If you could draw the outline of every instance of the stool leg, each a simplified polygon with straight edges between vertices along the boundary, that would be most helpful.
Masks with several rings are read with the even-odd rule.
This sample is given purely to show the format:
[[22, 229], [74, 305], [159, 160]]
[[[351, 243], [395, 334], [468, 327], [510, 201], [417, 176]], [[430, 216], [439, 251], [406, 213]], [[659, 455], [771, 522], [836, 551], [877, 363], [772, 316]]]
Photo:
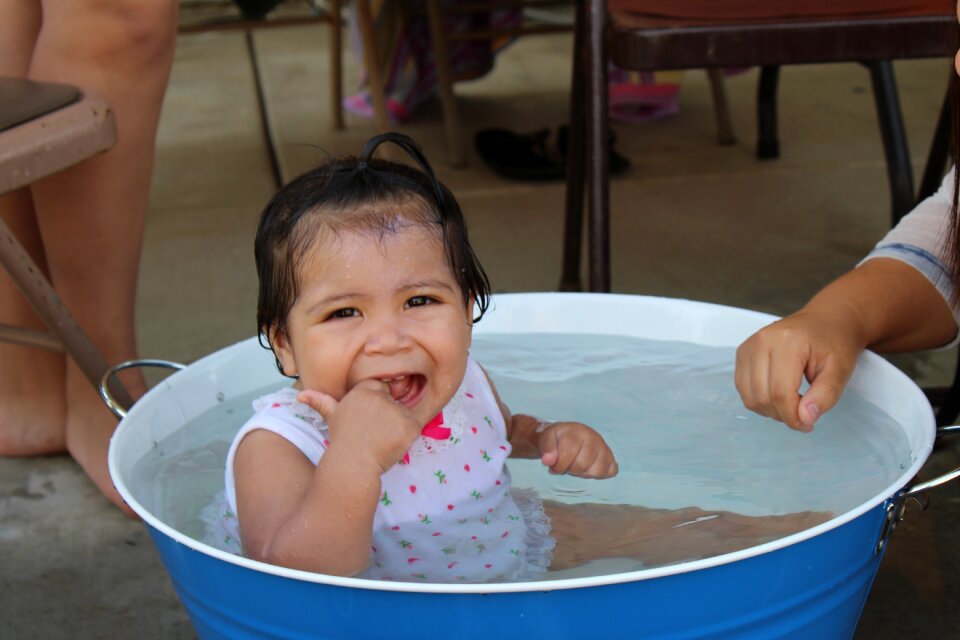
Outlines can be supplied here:
[[345, 127], [343, 111], [342, 37], [341, 0], [329, 0], [329, 7], [329, 56], [331, 125], [334, 129], [341, 130]]
[[610, 292], [609, 188], [608, 109], [608, 94], [605, 28], [606, 18], [606, 0], [591, 0], [585, 13], [588, 57], [586, 66], [587, 74], [586, 83], [588, 92], [587, 107], [587, 116], [589, 123], [587, 134], [587, 168], [589, 203], [589, 287], [591, 292]]
[[[4, 221], [0, 219], [0, 262], [44, 322], [63, 345], [65, 349], [95, 388], [99, 388], [100, 379], [109, 367], [99, 351], [79, 325], [44, 276], [39, 268], [12, 234]], [[133, 402], [130, 396], [118, 381], [113, 380], [110, 385], [115, 398], [126, 407], [132, 406]]]
[[951, 89], [948, 89], [939, 115], [917, 197], [918, 202], [932, 195], [936, 192], [940, 185], [949, 160], [950, 153], [951, 119]]
[[758, 84], [757, 105], [758, 127], [757, 157], [762, 160], [779, 158], [779, 149], [777, 115], [777, 96], [780, 67], [776, 65], [762, 66]]
[[566, 176], [565, 213], [562, 258], [562, 271], [559, 287], [561, 291], [582, 291], [580, 270], [583, 236], [583, 223], [585, 164], [585, 129], [587, 124], [584, 99], [585, 87], [585, 39], [584, 34], [585, 24], [583, 3], [576, 3], [576, 10], [570, 100]]
[[718, 142], [722, 145], [732, 145], [736, 143], [736, 137], [730, 115], [729, 104], [722, 70], [717, 68], [710, 68], [706, 70], [712, 94], [717, 128]]
[[384, 70], [380, 68], [380, 64], [373, 26], [373, 18], [371, 6], [369, 0], [356, 0], [356, 11], [363, 50], [363, 62], [367, 77], [368, 86], [374, 110], [374, 124], [378, 133], [388, 131], [390, 127], [386, 104]]
[[448, 151], [449, 164], [454, 167], [463, 167], [466, 163], [466, 158], [463, 140], [461, 121], [458, 108], [453, 90], [453, 74], [451, 66], [449, 50], [446, 37], [443, 32], [443, 18], [439, 0], [427, 0], [428, 18], [432, 44], [435, 55], [438, 88], [440, 93]]
[[892, 203], [892, 224], [895, 225], [915, 204], [912, 172], [903, 120], [891, 61], [880, 61], [867, 64], [870, 70], [874, 94], [886, 159]]

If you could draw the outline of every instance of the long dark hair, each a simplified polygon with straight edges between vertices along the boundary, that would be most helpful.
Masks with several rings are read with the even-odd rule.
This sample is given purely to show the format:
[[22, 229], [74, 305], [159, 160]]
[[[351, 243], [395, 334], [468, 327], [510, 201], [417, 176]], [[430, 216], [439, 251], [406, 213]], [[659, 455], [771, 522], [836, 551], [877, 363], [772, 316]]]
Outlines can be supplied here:
[[[359, 156], [334, 158], [288, 183], [271, 199], [262, 213], [256, 235], [254, 251], [259, 284], [257, 314], [258, 334], [264, 347], [271, 348], [269, 336], [284, 330], [287, 317], [298, 296], [298, 265], [313, 245], [319, 233], [358, 229], [378, 230], [382, 234], [396, 231], [398, 209], [406, 221], [436, 229], [444, 246], [448, 263], [467, 305], [472, 298], [479, 313], [474, 322], [481, 318], [489, 305], [490, 283], [470, 244], [465, 220], [454, 195], [437, 179], [420, 146], [406, 135], [391, 132], [374, 136], [364, 146]], [[419, 168], [372, 157], [377, 148], [387, 142], [397, 145], [415, 161]]]
[[960, 79], [954, 69], [950, 84], [950, 97], [952, 116], [951, 138], [952, 159], [954, 163], [952, 205], [949, 228], [946, 245], [946, 265], [949, 271], [953, 285], [951, 300], [954, 306], [960, 303], [960, 168], [956, 165], [960, 157]]

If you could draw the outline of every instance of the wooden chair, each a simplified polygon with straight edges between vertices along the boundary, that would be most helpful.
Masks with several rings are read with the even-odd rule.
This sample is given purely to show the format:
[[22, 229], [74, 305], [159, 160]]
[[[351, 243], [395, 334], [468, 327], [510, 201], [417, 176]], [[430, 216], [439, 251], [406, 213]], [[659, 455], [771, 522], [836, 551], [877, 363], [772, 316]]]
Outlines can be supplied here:
[[[82, 93], [73, 87], [0, 77], [0, 195], [25, 186], [80, 162], [113, 146], [116, 140], [114, 117], [109, 105], [99, 96]], [[99, 351], [75, 320], [47, 279], [4, 222], [0, 218], [0, 262], [51, 331], [47, 333], [0, 324], [0, 340], [39, 348], [67, 351], [94, 386], [98, 388], [108, 365]], [[128, 407], [133, 401], [115, 378], [111, 383], [111, 391], [121, 404]]]
[[957, 20], [952, 2], [941, 0], [875, 0], [867, 4], [856, 0], [798, 0], [792, 3], [762, 2], [751, 0], [712, 1], [708, 0], [588, 0], [578, 5], [574, 49], [574, 77], [571, 95], [571, 129], [561, 290], [579, 290], [584, 188], [588, 189], [588, 284], [591, 291], [610, 291], [609, 220], [609, 181], [607, 139], [606, 63], [609, 59], [624, 69], [653, 70], [758, 66], [763, 68], [758, 93], [759, 142], [757, 155], [774, 158], [777, 153], [775, 100], [778, 70], [781, 65], [839, 62], [861, 62], [870, 70], [888, 169], [895, 221], [915, 204], [912, 175], [891, 61], [898, 59], [951, 56], [957, 51], [956, 34]]

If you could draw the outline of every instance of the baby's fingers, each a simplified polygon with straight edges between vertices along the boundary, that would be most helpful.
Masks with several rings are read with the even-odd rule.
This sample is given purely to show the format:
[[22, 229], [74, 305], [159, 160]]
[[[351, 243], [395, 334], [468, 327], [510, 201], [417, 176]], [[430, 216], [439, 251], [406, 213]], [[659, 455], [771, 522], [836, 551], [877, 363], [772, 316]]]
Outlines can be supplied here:
[[297, 401], [309, 406], [319, 413], [328, 423], [332, 415], [336, 409], [339, 403], [331, 396], [322, 392], [314, 390], [301, 390], [297, 396]]
[[603, 479], [615, 476], [618, 472], [618, 465], [608, 446], [596, 447], [584, 445], [581, 449], [580, 454], [571, 466], [569, 473], [579, 477], [595, 479]]

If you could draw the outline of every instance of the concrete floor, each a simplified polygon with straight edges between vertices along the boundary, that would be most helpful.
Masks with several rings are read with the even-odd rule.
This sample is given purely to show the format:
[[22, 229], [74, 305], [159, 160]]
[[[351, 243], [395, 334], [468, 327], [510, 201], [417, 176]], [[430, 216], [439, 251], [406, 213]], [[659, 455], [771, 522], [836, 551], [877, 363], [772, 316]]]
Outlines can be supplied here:
[[[782, 74], [780, 108], [782, 159], [759, 163], [753, 155], [755, 70], [727, 79], [738, 143], [724, 148], [716, 144], [709, 89], [701, 71], [685, 74], [678, 116], [646, 125], [615, 125], [618, 149], [633, 160], [632, 170], [613, 181], [613, 289], [618, 292], [689, 298], [783, 314], [795, 309], [823, 284], [856, 264], [890, 224], [884, 161], [867, 72], [857, 65], [791, 67]], [[255, 279], [251, 247], [257, 215], [274, 188], [256, 106], [254, 82], [241, 34], [213, 33], [181, 37], [163, 116], [142, 266], [138, 319], [141, 355], [188, 362], [254, 334]], [[194, 633], [141, 524], [126, 520], [104, 501], [67, 457], [0, 461], [0, 638], [191, 638]], [[431, 101], [400, 129], [420, 139], [442, 178], [460, 198], [478, 252], [498, 291], [553, 290], [559, 280], [563, 185], [507, 182], [493, 174], [472, 152], [467, 169], [446, 167], [439, 104]], [[897, 532], [864, 611], [857, 638], [953, 637], [960, 623], [960, 559], [953, 534], [960, 521], [960, 490], [954, 485], [934, 492], [930, 511], [912, 513]], [[328, 127], [326, 27], [317, 25], [262, 32], [255, 37], [268, 109], [284, 178], [294, 177], [328, 153], [356, 153], [371, 132], [370, 124], [350, 117], [344, 132]], [[571, 38], [559, 35], [524, 38], [502, 55], [492, 75], [456, 88], [469, 136], [481, 128], [498, 126], [524, 132], [565, 123]], [[922, 169], [949, 68], [948, 60], [898, 63], [896, 67], [916, 174]], [[939, 384], [948, 378], [955, 355], [951, 352], [896, 359], [921, 384]], [[929, 474], [956, 464], [958, 455], [949, 450], [934, 454]], [[355, 85], [358, 70], [347, 60], [347, 87]]]

